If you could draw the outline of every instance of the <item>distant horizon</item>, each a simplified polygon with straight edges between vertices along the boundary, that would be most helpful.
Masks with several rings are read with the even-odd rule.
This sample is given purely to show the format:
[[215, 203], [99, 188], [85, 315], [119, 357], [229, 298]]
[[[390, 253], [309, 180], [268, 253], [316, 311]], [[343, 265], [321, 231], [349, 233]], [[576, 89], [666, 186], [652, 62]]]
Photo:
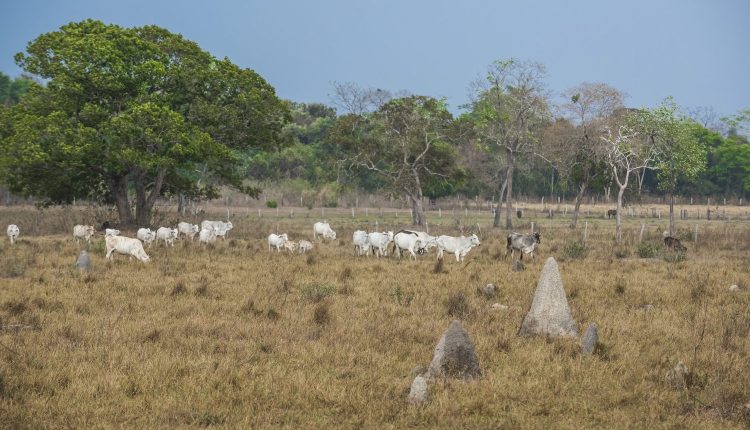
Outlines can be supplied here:
[[240, 67], [254, 69], [275, 88], [278, 96], [294, 102], [333, 104], [330, 95], [332, 82], [352, 82], [363, 88], [380, 88], [446, 99], [452, 112], [460, 113], [460, 106], [468, 102], [468, 87], [496, 59], [514, 58], [541, 62], [548, 69], [546, 82], [555, 102], [560, 102], [562, 92], [583, 82], [604, 82], [628, 95], [625, 102], [628, 107], [654, 107], [670, 95], [683, 109], [712, 108], [718, 118], [750, 108], [750, 83], [746, 78], [750, 57], [745, 46], [750, 34], [746, 21], [750, 16], [750, 3], [736, 0], [705, 4], [699, 1], [662, 1], [655, 5], [645, 1], [603, 6], [592, 0], [563, 5], [548, 1], [512, 2], [470, 1], [459, 6], [447, 1], [426, 2], [364, 1], [352, 4], [343, 0], [328, 0], [312, 4], [292, 1], [258, 2], [223, 1], [209, 9], [199, 2], [148, 2], [141, 0], [120, 4], [101, 4], [88, 0], [61, 3], [37, 1], [7, 5], [8, 24], [0, 28], [0, 71], [17, 78], [22, 72], [12, 57], [40, 34], [57, 30], [63, 25], [89, 18], [126, 27], [154, 24], [188, 38], [218, 58], [227, 57]]

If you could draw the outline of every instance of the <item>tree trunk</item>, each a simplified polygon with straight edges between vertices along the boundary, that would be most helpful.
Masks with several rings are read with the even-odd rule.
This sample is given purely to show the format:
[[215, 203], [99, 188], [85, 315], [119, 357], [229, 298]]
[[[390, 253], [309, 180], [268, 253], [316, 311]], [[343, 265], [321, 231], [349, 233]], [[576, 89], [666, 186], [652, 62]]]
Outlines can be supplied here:
[[579, 216], [580, 208], [587, 185], [584, 183], [579, 187], [579, 191], [576, 196], [574, 212], [573, 213], [572, 220], [569, 227], [574, 230], [577, 226], [577, 221]]
[[421, 191], [415, 195], [411, 193], [406, 193], [407, 197], [411, 204], [412, 220], [413, 225], [418, 226], [424, 226], [424, 212], [423, 208], [421, 195]]
[[157, 173], [151, 191], [147, 196], [146, 191], [146, 184], [144, 180], [145, 175], [140, 175], [136, 181], [136, 214], [135, 218], [136, 222], [139, 226], [148, 226], [150, 223], [152, 209], [161, 190], [166, 173], [166, 169], [160, 169]]
[[111, 191], [114, 201], [118, 211], [119, 220], [120, 224], [129, 225], [133, 223], [133, 219], [128, 196], [128, 181], [129, 175], [126, 175], [114, 180], [110, 183]]
[[625, 184], [620, 186], [619, 185], [619, 189], [617, 198], [616, 221], [616, 242], [620, 243], [622, 239], [622, 227], [621, 223], [622, 203], [624, 193], [627, 186], [627, 180]]
[[493, 228], [499, 228], [500, 224], [502, 205], [503, 198], [506, 191], [507, 183], [507, 176], [501, 186], [498, 198], [498, 206], [496, 210], [494, 215]]
[[177, 210], [178, 214], [185, 215], [185, 198], [184, 194], [182, 192], [178, 193], [178, 206]]
[[512, 201], [512, 193], [514, 166], [515, 162], [514, 155], [511, 151], [509, 154], [508, 166], [508, 170], [506, 174], [506, 180], [507, 184], [506, 193], [506, 229], [513, 229], [512, 220], [512, 208], [513, 210]]
[[672, 189], [670, 192], [669, 217], [669, 235], [670, 237], [674, 237], [674, 192]]

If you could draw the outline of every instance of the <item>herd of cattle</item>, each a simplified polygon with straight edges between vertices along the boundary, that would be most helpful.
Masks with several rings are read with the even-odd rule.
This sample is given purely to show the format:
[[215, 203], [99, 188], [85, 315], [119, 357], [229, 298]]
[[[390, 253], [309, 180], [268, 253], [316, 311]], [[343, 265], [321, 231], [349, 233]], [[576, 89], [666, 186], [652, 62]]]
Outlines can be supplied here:
[[[433, 248], [437, 248], [437, 258], [442, 259], [445, 252], [454, 255], [457, 261], [463, 261], [472, 248], [482, 245], [477, 235], [455, 237], [446, 235], [432, 236], [425, 232], [409, 230], [378, 232], [367, 232], [363, 230], [357, 230], [353, 233], [352, 240], [355, 256], [365, 256], [374, 255], [378, 258], [390, 255], [401, 257], [406, 250], [415, 261], [418, 254], [424, 254]], [[181, 235], [193, 241], [196, 235], [200, 244], [207, 244], [221, 237], [225, 240], [228, 232], [234, 227], [231, 222], [203, 220], [199, 226], [185, 222], [179, 222], [176, 228], [160, 227], [156, 231], [146, 228], [138, 229], [135, 238], [121, 236], [119, 230], [105, 227], [105, 258], [111, 260], [114, 253], [124, 254], [145, 262], [150, 260], [143, 247], [144, 243], [150, 248], [154, 241], [163, 241], [165, 246], [174, 246], [174, 241]], [[507, 236], [506, 256], [510, 253], [512, 258], [516, 251], [520, 251], [520, 260], [526, 253], [535, 260], [534, 251], [541, 242], [540, 232], [525, 234], [513, 232]], [[313, 243], [307, 240], [291, 241], [287, 233], [268, 235], [268, 249], [280, 252], [282, 248], [292, 252], [304, 253], [313, 249]], [[326, 221], [314, 223], [313, 234], [314, 239], [336, 240], [336, 233]], [[88, 225], [76, 225], [73, 229], [73, 236], [78, 244], [82, 240], [88, 243], [95, 232], [95, 227]], [[678, 240], [664, 232], [664, 243], [668, 248], [683, 252], [687, 250]], [[7, 235], [13, 245], [20, 234], [19, 226], [12, 224], [7, 227]]]

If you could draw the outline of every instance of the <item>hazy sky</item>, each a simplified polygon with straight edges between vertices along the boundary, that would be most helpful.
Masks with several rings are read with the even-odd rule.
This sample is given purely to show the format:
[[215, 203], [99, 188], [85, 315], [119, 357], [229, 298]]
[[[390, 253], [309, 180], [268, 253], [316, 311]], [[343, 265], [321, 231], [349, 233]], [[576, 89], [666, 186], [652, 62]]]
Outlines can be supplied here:
[[466, 102], [469, 82], [482, 74], [493, 60], [512, 57], [538, 61], [548, 66], [548, 85], [555, 94], [584, 81], [608, 83], [628, 94], [627, 104], [634, 107], [653, 106], [671, 94], [682, 107], [711, 106], [722, 116], [750, 107], [750, 0], [548, 1], [337, 0], [199, 1], [83, 1], [30, 1], [9, 1], [0, 8], [0, 70], [14, 77], [21, 73], [12, 56], [39, 34], [55, 30], [67, 22], [91, 18], [126, 26], [155, 24], [184, 35], [218, 57], [226, 56], [240, 66], [254, 69], [273, 85], [281, 97], [302, 102], [330, 103], [331, 81], [353, 82], [359, 85], [447, 98], [452, 110]]

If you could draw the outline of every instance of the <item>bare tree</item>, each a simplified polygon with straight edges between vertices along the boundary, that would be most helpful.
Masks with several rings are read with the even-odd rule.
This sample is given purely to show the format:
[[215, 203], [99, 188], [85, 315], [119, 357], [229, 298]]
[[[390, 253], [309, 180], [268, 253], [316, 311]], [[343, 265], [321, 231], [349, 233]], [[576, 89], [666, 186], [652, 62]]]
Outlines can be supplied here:
[[549, 119], [548, 102], [548, 92], [543, 80], [546, 76], [545, 68], [542, 63], [512, 60], [496, 61], [491, 64], [484, 79], [477, 80], [473, 85], [471, 106], [472, 111], [470, 115], [475, 124], [481, 141], [500, 147], [505, 153], [505, 165], [497, 167], [499, 171], [504, 171], [505, 177], [504, 183], [506, 203], [506, 228], [512, 228], [512, 205], [513, 177], [519, 156], [532, 152], [533, 147], [539, 142], [543, 127]]
[[594, 181], [600, 179], [603, 174], [602, 160], [594, 156], [607, 122], [614, 113], [623, 108], [623, 95], [619, 90], [603, 83], [584, 83], [569, 89], [564, 93], [569, 101], [560, 107], [563, 117], [568, 121], [558, 121], [549, 128], [546, 134], [554, 145], [545, 144], [545, 148], [551, 153], [551, 158], [561, 174], [572, 181], [576, 188], [575, 206], [570, 228], [576, 227], [582, 201], [586, 192]]
[[602, 144], [600, 151], [610, 169], [612, 176], [618, 187], [615, 240], [619, 243], [622, 239], [622, 230], [621, 219], [623, 195], [628, 186], [631, 174], [641, 169], [654, 169], [658, 158], [657, 147], [651, 143], [649, 139], [645, 139], [633, 128], [627, 125], [619, 125], [613, 133], [612, 127], [607, 127], [605, 133], [601, 137]]
[[357, 115], [361, 115], [375, 111], [395, 96], [390, 91], [377, 88], [363, 88], [352, 82], [332, 82], [332, 94], [329, 94], [333, 105], [339, 108], [345, 113]]

